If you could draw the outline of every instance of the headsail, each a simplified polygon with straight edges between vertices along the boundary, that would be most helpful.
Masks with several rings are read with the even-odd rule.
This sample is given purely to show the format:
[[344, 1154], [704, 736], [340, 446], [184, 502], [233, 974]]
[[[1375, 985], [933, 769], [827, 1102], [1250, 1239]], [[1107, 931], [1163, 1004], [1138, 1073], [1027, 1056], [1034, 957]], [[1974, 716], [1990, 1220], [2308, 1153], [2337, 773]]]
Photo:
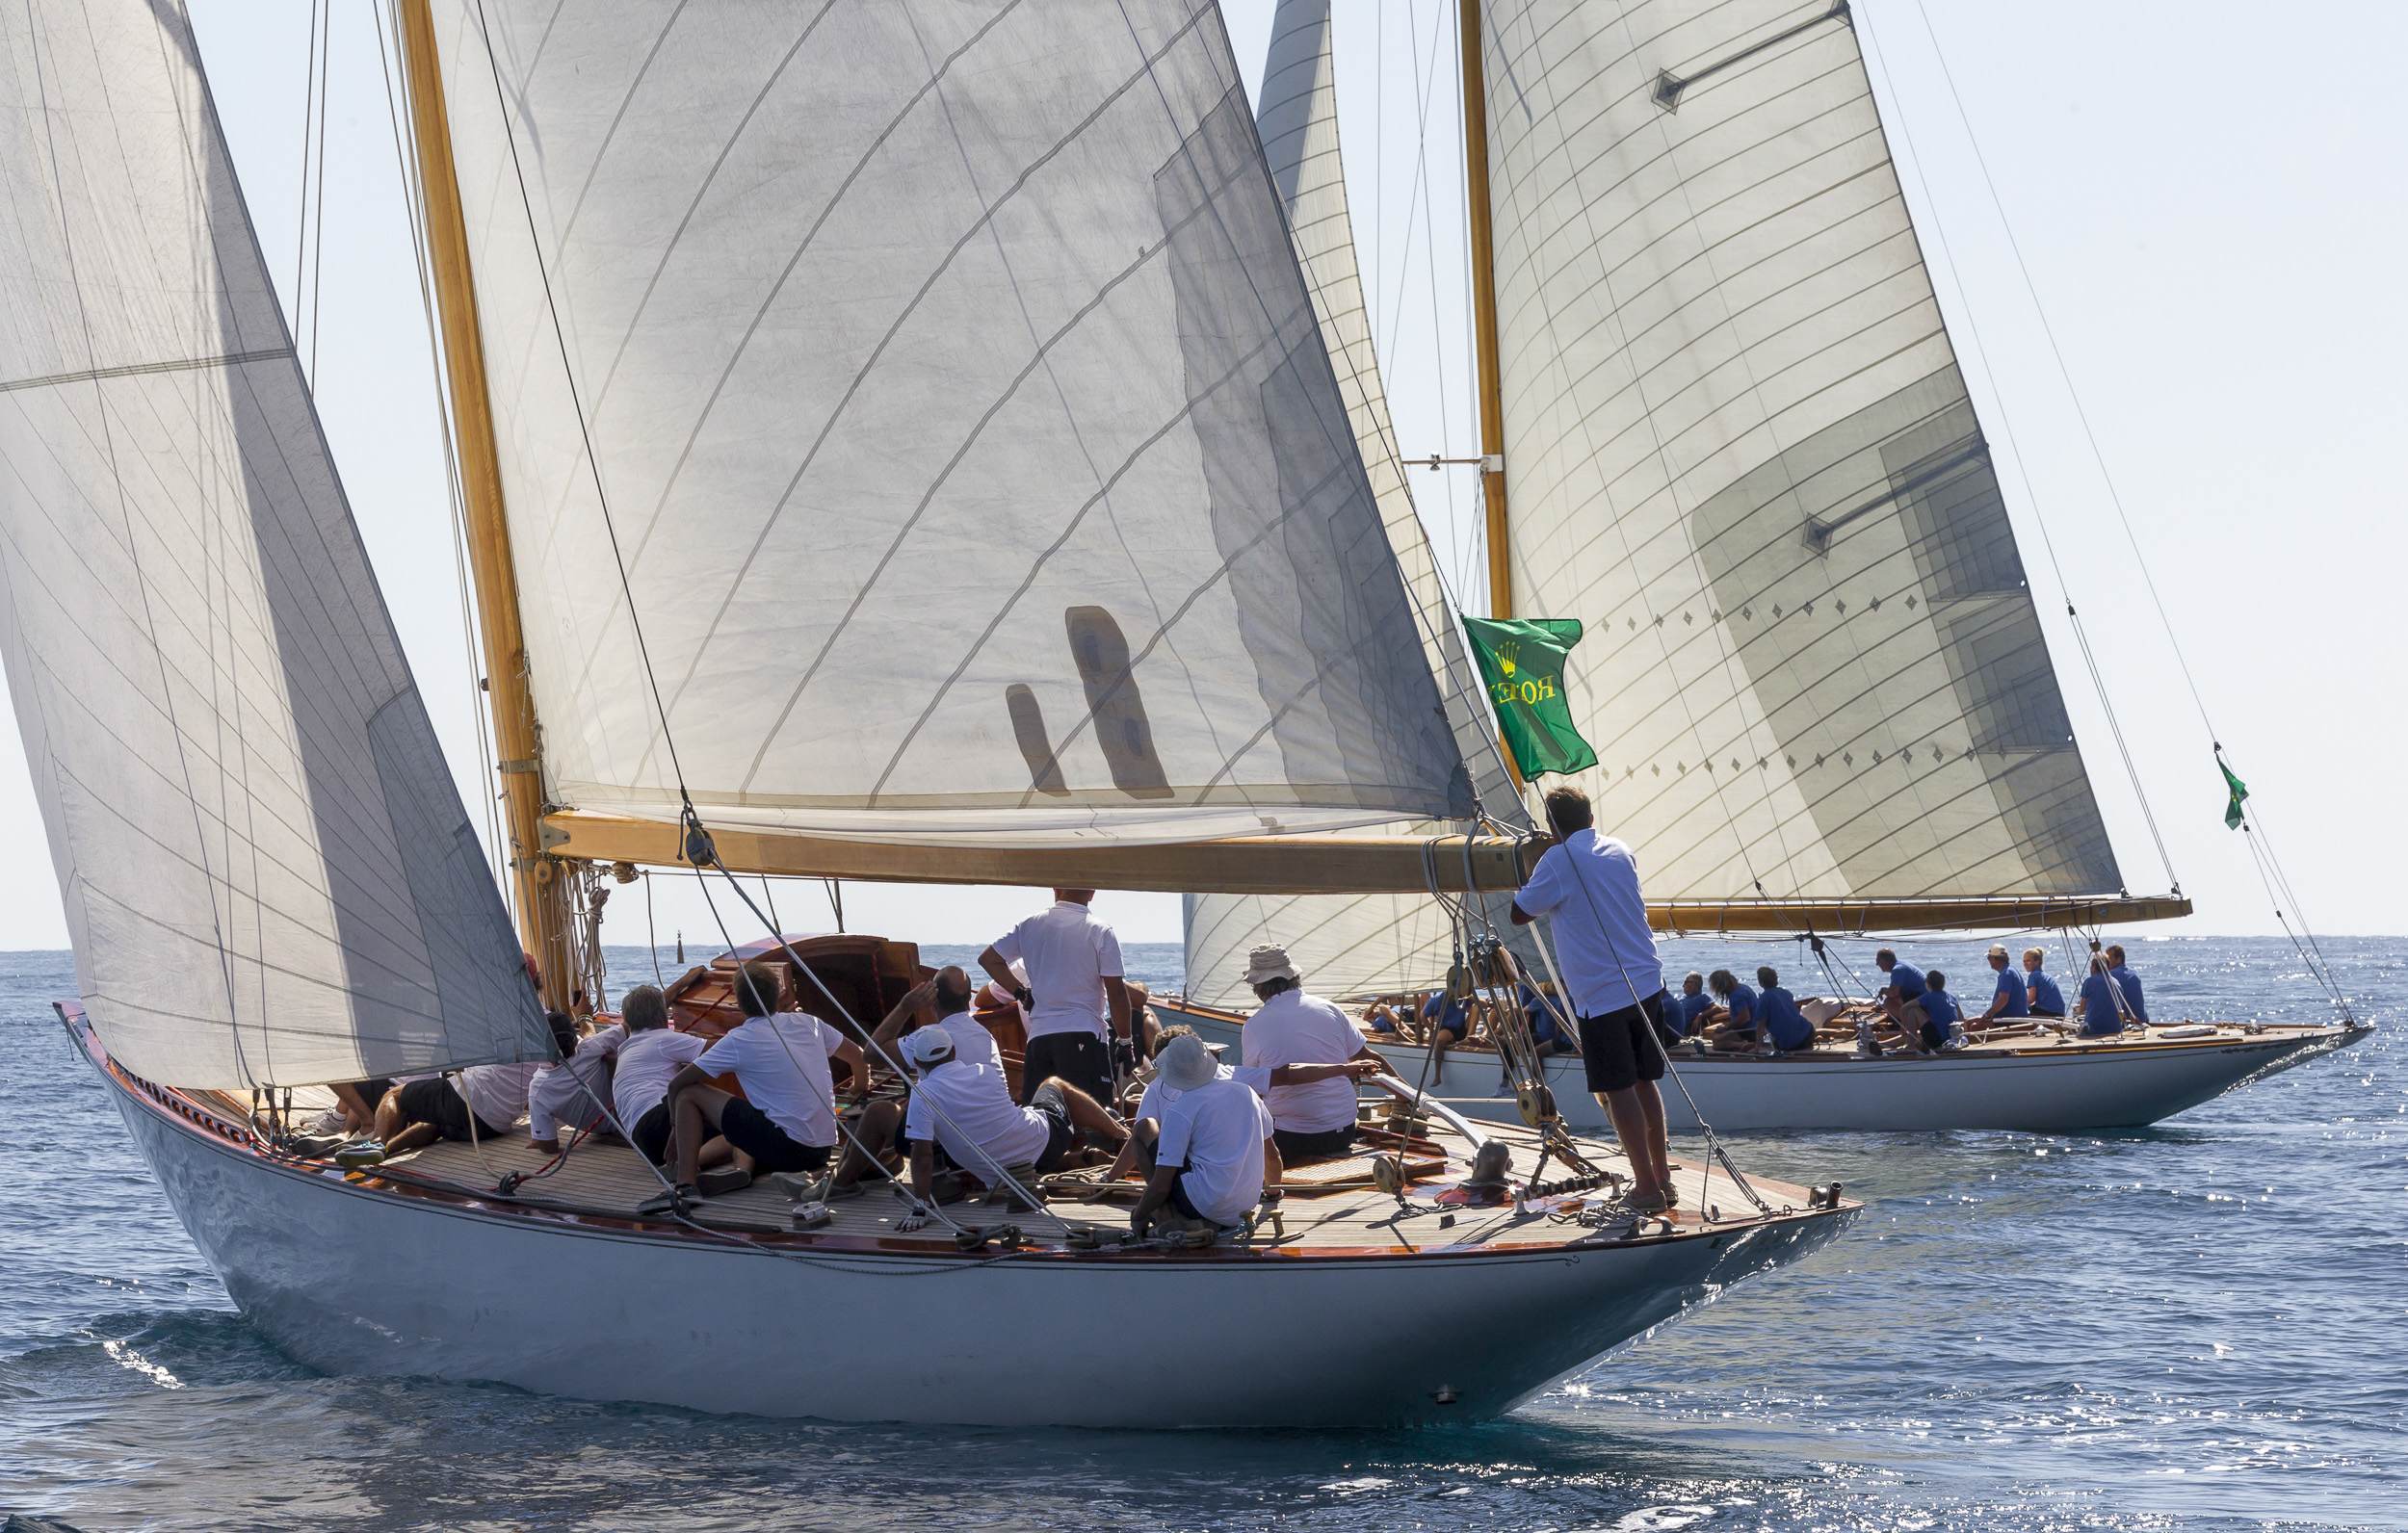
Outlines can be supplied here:
[[551, 792], [576, 809], [673, 818], [682, 780], [707, 820], [863, 839], [1051, 845], [1330, 828], [1468, 812], [1471, 794], [1261, 158], [1217, 8], [1206, 0], [927, 0], [750, 7], [454, 0], [435, 9]]
[[[1352, 435], [1374, 491], [1384, 528], [1416, 607], [1425, 658], [1439, 683], [1459, 752], [1471, 767], [1485, 811], [1511, 825], [1527, 825], [1527, 815], [1497, 753], [1494, 727], [1399, 460], [1360, 278], [1341, 161], [1328, 0], [1281, 0], [1273, 18], [1256, 121], [1348, 411]], [[1185, 911], [1187, 994], [1205, 1004], [1242, 1003], [1247, 996], [1239, 980], [1246, 952], [1256, 942], [1280, 941], [1316, 987], [1336, 996], [1423, 988], [1443, 980], [1460, 944], [1453, 922], [1434, 899], [1418, 896], [1300, 896], [1190, 895]]]
[[72, 935], [85, 1004], [113, 1055], [145, 1077], [196, 1089], [314, 1082], [550, 1052], [498, 895], [450, 777], [360, 543], [257, 247], [184, 15], [157, 0], [40, 1], [0, 14], [0, 169], [13, 214], [0, 229], [0, 642]]
[[1604, 822], [1637, 844], [1652, 896], [1702, 900], [2107, 894], [2122, 882], [2068, 719], [1995, 475], [1918, 248], [1844, 0], [1488, 1], [1484, 38], [1512, 573], [1518, 610], [1589, 624], [1570, 672], [1584, 730], [1605, 760], [1584, 777]]

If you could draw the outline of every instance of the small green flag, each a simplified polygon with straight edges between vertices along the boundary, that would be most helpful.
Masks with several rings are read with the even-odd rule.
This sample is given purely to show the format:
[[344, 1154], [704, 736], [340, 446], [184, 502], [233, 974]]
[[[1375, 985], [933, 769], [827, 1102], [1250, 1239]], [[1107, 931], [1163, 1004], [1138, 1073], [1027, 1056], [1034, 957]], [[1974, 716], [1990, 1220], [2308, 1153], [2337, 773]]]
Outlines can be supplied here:
[[1569, 773], [1595, 765], [1598, 758], [1575, 727], [1562, 684], [1567, 654], [1583, 636], [1583, 624], [1572, 619], [1485, 619], [1467, 616], [1463, 619], [1505, 741], [1525, 780], [1547, 772]]
[[2247, 787], [2219, 757], [2217, 765], [2227, 784], [2230, 795], [2224, 818], [2228, 828], [2239, 828], [2243, 822], [2244, 813], [2241, 805], [2250, 796]]

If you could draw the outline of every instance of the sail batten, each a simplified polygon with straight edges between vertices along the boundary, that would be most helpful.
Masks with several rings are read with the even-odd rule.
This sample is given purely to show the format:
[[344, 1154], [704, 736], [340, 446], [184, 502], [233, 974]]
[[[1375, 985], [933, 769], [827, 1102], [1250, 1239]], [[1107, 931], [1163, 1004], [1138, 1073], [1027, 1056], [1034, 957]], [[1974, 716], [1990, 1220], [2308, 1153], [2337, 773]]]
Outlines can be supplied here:
[[1604, 822], [1636, 845], [1651, 896], [1680, 901], [1930, 901], [1983, 896], [2112, 896], [2123, 884], [2065, 710], [2006, 507], [1913, 233], [1845, 5], [1767, 0], [1648, 0], [1609, 8], [1553, 0], [1487, 0], [1483, 11], [1512, 582], [1520, 607], [1586, 623], [1566, 685], [1602, 761], [1583, 777]]
[[38, 2], [0, 18], [0, 170], [13, 214], [0, 237], [0, 585], [8, 678], [58, 874], [87, 1011], [113, 1056], [147, 1078], [201, 1089], [312, 1083], [550, 1053], [500, 904], [358, 539], [234, 177], [186, 19], [172, 4]]

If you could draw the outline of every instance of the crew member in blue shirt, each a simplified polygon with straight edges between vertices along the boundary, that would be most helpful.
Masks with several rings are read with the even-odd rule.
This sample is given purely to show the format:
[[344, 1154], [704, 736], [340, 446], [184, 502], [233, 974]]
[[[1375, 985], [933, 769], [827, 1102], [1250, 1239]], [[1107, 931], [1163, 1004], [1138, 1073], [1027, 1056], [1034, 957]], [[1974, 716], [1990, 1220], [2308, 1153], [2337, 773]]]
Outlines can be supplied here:
[[2086, 1037], [2111, 1036], [2123, 1031], [2123, 1021], [2119, 1011], [2123, 996], [2110, 975], [2108, 960], [2103, 953], [2092, 956], [2090, 971], [2081, 982], [2078, 1008], [2081, 1021], [2080, 1035]]
[[2124, 1001], [2124, 1013], [2129, 1020], [2146, 1025], [2150, 1020], [2145, 1006], [2141, 979], [2128, 966], [2125, 948], [2120, 945], [2109, 945], [2106, 949], [2109, 974], [2119, 986]]
[[1519, 999], [1531, 1031], [1537, 1054], [1544, 1056], [1572, 1052], [1569, 1036], [1558, 1024], [1547, 999], [1540, 990], [1526, 982], [1519, 987]]
[[1420, 1013], [1423, 1033], [1430, 1048], [1433, 1082], [1443, 1080], [1447, 1051], [1467, 1039], [1471, 1031], [1469, 1013], [1464, 1000], [1442, 990], [1431, 992], [1424, 1000]]
[[1875, 965], [1890, 980], [1876, 999], [1886, 1017], [1898, 1027], [1901, 1045], [1912, 1046], [1926, 1019], [1921, 1000], [1927, 988], [1925, 977], [1922, 971], [1898, 961], [1894, 950], [1884, 948], [1876, 952]]
[[2012, 970], [2007, 949], [2002, 945], [1994, 945], [1988, 949], [1987, 960], [1995, 974], [1995, 992], [1986, 1010], [1977, 1021], [1984, 1024], [2030, 1017], [2030, 1008], [2023, 976]]
[[1551, 789], [1543, 801], [1548, 823], [1558, 841], [1545, 852], [1512, 903], [1511, 919], [1517, 925], [1549, 916], [1570, 1013], [1575, 1017], [1587, 1085], [1607, 1110], [1632, 1168], [1634, 1184], [1627, 1206], [1637, 1211], [1662, 1211], [1678, 1199], [1670, 1175], [1665, 1115], [1658, 1085], [1668, 1064], [1661, 1031], [1666, 998], [1635, 858], [1626, 843], [1597, 834], [1587, 795], [1575, 787]]
[[1757, 970], [1758, 982], [1757, 1012], [1761, 1030], [1768, 1039], [1770, 1048], [1775, 1052], [1787, 1052], [1812, 1048], [1815, 1026], [1804, 1018], [1793, 993], [1779, 984], [1777, 971], [1768, 965]]
[[1714, 1005], [1713, 998], [1706, 993], [1704, 974], [1691, 972], [1685, 976], [1681, 995], [1672, 1003], [1672, 1009], [1677, 1012], [1677, 1031], [1681, 1037], [1695, 1036], [1701, 1020]]
[[1961, 1020], [1961, 1008], [1945, 988], [1946, 974], [1935, 969], [1928, 974], [1924, 994], [1919, 998], [1924, 1013], [1921, 1034], [1922, 1047], [1927, 1052], [1935, 1052], [1942, 1050]]
[[2038, 948], [2028, 948], [2022, 955], [2030, 1015], [2036, 1018], [2062, 1018], [2067, 1014], [2063, 996], [2057, 984], [2044, 970], [2045, 951]]
[[1757, 1040], [1759, 1023], [1757, 994], [1728, 970], [1716, 970], [1709, 977], [1708, 984], [1722, 1014], [1720, 1021], [1708, 1029], [1706, 1036], [1716, 1049], [1741, 1049], [1753, 1047]]

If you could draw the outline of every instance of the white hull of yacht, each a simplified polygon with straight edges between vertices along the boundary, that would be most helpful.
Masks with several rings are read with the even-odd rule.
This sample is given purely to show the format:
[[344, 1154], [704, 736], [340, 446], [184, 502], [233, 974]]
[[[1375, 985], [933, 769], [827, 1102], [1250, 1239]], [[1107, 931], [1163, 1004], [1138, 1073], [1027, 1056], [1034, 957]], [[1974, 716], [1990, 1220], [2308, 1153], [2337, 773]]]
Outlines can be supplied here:
[[[1786, 1130], [1903, 1131], [1991, 1130], [2055, 1131], [2143, 1127], [2188, 1109], [2245, 1082], [2355, 1040], [2364, 1030], [2337, 1027], [2269, 1029], [2254, 1035], [2232, 1029], [2211, 1039], [1976, 1048], [1935, 1056], [1895, 1055], [1863, 1061], [1842, 1052], [1768, 1058], [1739, 1055], [1675, 1059], [1678, 1084], [1668, 1078], [1662, 1088], [1669, 1124], [1675, 1130], [1695, 1130], [1701, 1118], [1722, 1132]], [[1431, 1093], [1470, 1118], [1519, 1122], [1511, 1093], [1497, 1091], [1499, 1065], [1494, 1052], [1453, 1051]], [[1566, 1125], [1578, 1133], [1610, 1130], [1604, 1108], [1586, 1089], [1583, 1062], [1576, 1056], [1548, 1060], [1550, 1085]], [[1231, 1014], [1157, 1000], [1157, 1009], [1192, 1025], [1210, 1041], [1239, 1046], [1241, 1026]], [[1428, 1051], [1415, 1045], [1379, 1043], [1393, 1073], [1407, 1082], [1421, 1081]]]
[[[531, 1215], [523, 1208], [358, 1184], [244, 1147], [165, 1100], [137, 1091], [101, 1064], [103, 1079], [175, 1211], [245, 1316], [290, 1357], [326, 1371], [498, 1382], [548, 1393], [769, 1416], [1012, 1426], [1163, 1427], [1368, 1425], [1493, 1417], [1744, 1275], [1814, 1249], [1847, 1220], [1845, 1212], [1793, 1218], [1695, 1238], [1380, 1260], [987, 1259], [863, 1253], [808, 1257], [612, 1220]], [[1456, 1302], [1470, 1284], [1486, 1313], [1544, 1322], [1466, 1327]]]

